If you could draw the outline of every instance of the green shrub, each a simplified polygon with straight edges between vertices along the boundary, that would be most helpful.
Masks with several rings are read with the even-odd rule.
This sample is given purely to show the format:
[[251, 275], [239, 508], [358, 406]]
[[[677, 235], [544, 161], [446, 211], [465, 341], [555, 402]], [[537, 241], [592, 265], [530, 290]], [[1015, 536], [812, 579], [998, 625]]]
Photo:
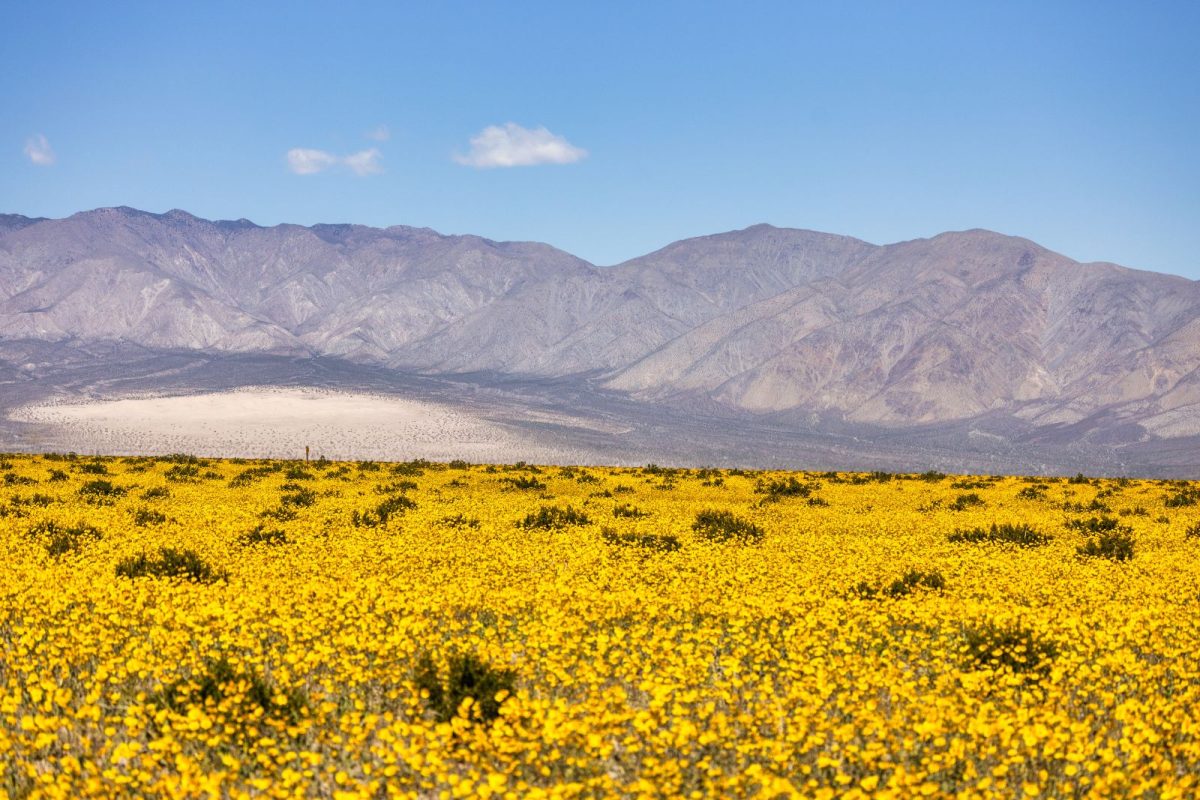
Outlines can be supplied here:
[[51, 469], [48, 478], [49, 482], [66, 482], [69, 478], [68, 474], [64, 471], [59, 469]]
[[1165, 506], [1169, 508], [1175, 508], [1195, 505], [1200, 502], [1200, 489], [1193, 487], [1185, 487], [1172, 494], [1167, 496], [1164, 500]]
[[100, 479], [87, 482], [80, 487], [79, 494], [90, 499], [112, 499], [126, 495], [127, 490], [122, 487], [116, 486], [107, 480]]
[[521, 490], [543, 490], [547, 487], [545, 483], [530, 475], [531, 476], [521, 476], [516, 478], [506, 477], [501, 479], [499, 483], [507, 485], [514, 489]]
[[134, 521], [135, 525], [143, 527], [161, 524], [167, 521], [167, 517], [163, 514], [155, 510], [144, 508], [139, 508], [134, 513]]
[[601, 532], [603, 540], [608, 544], [616, 546], [634, 547], [662, 552], [673, 552], [682, 548], [678, 537], [668, 534], [642, 534], [631, 532], [618, 532], [608, 528], [603, 528]]
[[414, 683], [438, 721], [447, 722], [457, 716], [463, 701], [468, 698], [472, 699], [469, 715], [471, 720], [487, 724], [498, 718], [502, 701], [497, 699], [497, 695], [514, 692], [516, 674], [513, 670], [494, 667], [472, 653], [452, 652], [448, 657], [445, 673], [440, 673], [433, 659], [427, 653], [418, 660], [414, 676]]
[[1185, 538], [1191, 539], [1192, 538], [1200, 538], [1200, 523], [1196, 523], [1185, 530]]
[[1089, 539], [1085, 544], [1077, 548], [1077, 553], [1081, 556], [1087, 558], [1104, 558], [1118, 562], [1122, 562], [1132, 559], [1134, 554], [1134, 539], [1130, 534], [1124, 531], [1116, 531], [1114, 532], [1106, 532], [1093, 539]]
[[766, 535], [761, 527], [726, 510], [710, 510], [699, 511], [691, 528], [704, 539], [715, 542], [737, 541], [743, 543], [757, 543]]
[[170, 497], [170, 491], [165, 487], [152, 487], [141, 494], [141, 499], [145, 500], [162, 499]]
[[613, 517], [638, 518], [648, 517], [650, 514], [630, 504], [623, 504], [613, 507]]
[[962, 511], [968, 508], [984, 505], [984, 500], [976, 493], [973, 492], [969, 493], [961, 494], [950, 504], [949, 508], [955, 511]]
[[[216, 706], [234, 695], [240, 699], [239, 707], [233, 710], [234, 720], [241, 720], [254, 716], [256, 711], [268, 718], [294, 723], [307, 713], [309, 706], [307, 698], [301, 690], [295, 689], [283, 692], [269, 679], [256, 672], [237, 670], [223, 653], [219, 658], [206, 660], [202, 671], [188, 679], [179, 681], [164, 687], [150, 697], [150, 702], [177, 714], [185, 714], [193, 707]], [[279, 696], [285, 698], [282, 704], [275, 702]]]
[[480, 520], [472, 517], [467, 517], [460, 513], [459, 514], [443, 517], [438, 520], [437, 524], [457, 529], [468, 528], [478, 528], [480, 525]]
[[918, 479], [926, 482], [933, 483], [940, 482], [946, 478], [947, 474], [934, 470], [929, 470], [922, 473], [917, 476]]
[[1042, 500], [1046, 498], [1046, 489], [1038, 486], [1029, 486], [1021, 489], [1016, 496], [1020, 499], [1033, 500]]
[[802, 483], [793, 476], [783, 479], [766, 482], [758, 480], [754, 492], [760, 494], [766, 494], [769, 499], [775, 500], [786, 497], [809, 497], [812, 493], [820, 488], [819, 484]]
[[403, 480], [399, 481], [394, 481], [389, 483], [375, 486], [375, 492], [381, 494], [399, 494], [411, 490], [415, 490], [419, 487], [415, 482], [408, 480]]
[[590, 520], [586, 514], [571, 507], [561, 508], [553, 506], [541, 506], [537, 512], [528, 514], [524, 519], [516, 523], [516, 527], [528, 530], [535, 529], [560, 529], [570, 526], [578, 526], [590, 524]]
[[100, 475], [105, 475], [109, 473], [105, 464], [101, 462], [88, 462], [80, 465], [79, 464], [78, 471], [82, 473]]
[[200, 472], [199, 467], [194, 464], [186, 464], [178, 463], [164, 471], [164, 478], [171, 482], [178, 482], [182, 483], [193, 482], [198, 479]]
[[1065, 524], [1065, 528], [1091, 534], [1117, 531], [1122, 530], [1129, 531], [1129, 527], [1121, 525], [1116, 518], [1104, 516], [1100, 517], [1091, 517], [1087, 519], [1070, 519]]
[[1049, 671], [1052, 661], [1060, 652], [1056, 643], [1042, 638], [1030, 629], [1017, 624], [999, 625], [992, 622], [963, 628], [963, 636], [965, 645], [964, 664], [968, 669], [980, 669], [1005, 670], [1030, 677], [1045, 676]]
[[30, 538], [41, 542], [50, 556], [57, 557], [70, 552], [77, 552], [81, 549], [84, 542], [90, 540], [95, 541], [103, 538], [100, 530], [93, 526], [80, 522], [73, 526], [63, 526], [50, 521], [45, 521], [35, 525], [28, 530], [26, 535]]
[[238, 488], [250, 485], [280, 470], [280, 466], [259, 466], [245, 469], [237, 474], [230, 480], [228, 485], [232, 488]]
[[384, 525], [392, 518], [417, 507], [417, 503], [404, 495], [396, 495], [385, 499], [372, 508], [361, 512], [355, 510], [352, 514], [352, 524], [359, 527], [378, 527]]
[[212, 566], [193, 550], [161, 547], [153, 557], [144, 552], [137, 556], [124, 559], [115, 567], [117, 577], [138, 578], [144, 577], [165, 578], [175, 578], [200, 583], [211, 583], [227, 579], [227, 573]]
[[256, 527], [240, 536], [237, 542], [244, 546], [252, 546], [257, 544], [274, 545], [288, 544], [289, 540], [286, 534], [283, 530], [267, 527], [260, 523]]
[[1011, 524], [1005, 523], [1000, 525], [994, 524], [988, 529], [978, 528], [967, 530], [957, 530], [948, 536], [948, 541], [953, 542], [978, 543], [1006, 543], [1018, 545], [1024, 547], [1032, 547], [1044, 545], [1051, 541], [1051, 537], [1024, 523]]
[[880, 596], [897, 598], [909, 595], [918, 590], [933, 591], [942, 591], [946, 585], [944, 577], [937, 571], [925, 572], [918, 570], [910, 570], [901, 577], [886, 586], [874, 585], [864, 581], [855, 586], [851, 593], [867, 599], [873, 599]]
[[286, 507], [307, 507], [311, 506], [316, 502], [317, 496], [314, 491], [306, 489], [301, 490], [285, 494], [281, 496], [280, 501], [281, 506]]

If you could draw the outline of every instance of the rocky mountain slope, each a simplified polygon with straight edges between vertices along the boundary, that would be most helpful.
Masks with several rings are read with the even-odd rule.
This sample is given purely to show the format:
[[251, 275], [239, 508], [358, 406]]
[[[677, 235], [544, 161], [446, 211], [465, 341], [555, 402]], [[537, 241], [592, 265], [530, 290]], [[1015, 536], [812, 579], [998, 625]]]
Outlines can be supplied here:
[[775, 420], [809, 419], [906, 427], [1000, 416], [1026, 426], [1131, 440], [1200, 434], [1200, 284], [1183, 278], [1070, 260], [1023, 239], [976, 230], [883, 246], [835, 235], [765, 226], [682, 241], [615, 267], [597, 267], [545, 244], [500, 242], [400, 226], [382, 229], [351, 225], [259, 227], [245, 220], [212, 222], [178, 211], [157, 215], [126, 208], [107, 208], [55, 220], [0, 215], [0, 382], [29, 371], [21, 356], [35, 343], [71, 348], [109, 343], [156, 352], [327, 357], [404, 372], [511, 380], [568, 379], [639, 401]]

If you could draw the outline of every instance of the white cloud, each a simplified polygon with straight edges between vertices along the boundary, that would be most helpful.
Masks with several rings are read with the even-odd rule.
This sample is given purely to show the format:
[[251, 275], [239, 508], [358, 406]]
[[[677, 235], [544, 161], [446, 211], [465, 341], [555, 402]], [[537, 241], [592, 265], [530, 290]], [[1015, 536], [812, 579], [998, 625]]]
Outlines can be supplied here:
[[365, 138], [375, 141], [379, 141], [381, 142], [390, 140], [391, 135], [389, 127], [381, 124], [372, 129], [365, 134]]
[[381, 172], [382, 168], [380, 161], [383, 154], [376, 148], [371, 148], [344, 157], [341, 161], [357, 175], [364, 176]]
[[588, 155], [587, 151], [571, 144], [563, 137], [553, 134], [544, 127], [528, 129], [511, 122], [501, 126], [488, 126], [470, 140], [470, 152], [466, 155], [455, 155], [454, 160], [460, 164], [481, 168], [527, 166], [542, 164], [565, 164], [579, 161]]
[[56, 156], [46, 136], [40, 133], [29, 137], [26, 141], [24, 149], [25, 154], [33, 164], [41, 166], [49, 166], [55, 164]]
[[293, 173], [300, 175], [315, 174], [339, 166], [345, 166], [357, 175], [364, 176], [382, 172], [381, 158], [383, 154], [375, 147], [345, 156], [339, 156], [323, 150], [307, 148], [293, 148], [287, 152], [287, 160], [289, 168]]

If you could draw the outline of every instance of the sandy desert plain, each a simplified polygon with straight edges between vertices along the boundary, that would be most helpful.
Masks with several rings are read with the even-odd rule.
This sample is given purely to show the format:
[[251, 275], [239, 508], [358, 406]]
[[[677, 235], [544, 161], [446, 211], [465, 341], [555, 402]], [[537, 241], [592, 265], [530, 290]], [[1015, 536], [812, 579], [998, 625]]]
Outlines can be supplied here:
[[312, 388], [252, 386], [226, 391], [172, 395], [125, 396], [119, 399], [61, 401], [19, 407], [8, 415], [11, 420], [49, 427], [81, 453], [164, 455], [173, 453], [260, 458], [293, 458], [303, 455], [307, 446], [313, 458], [374, 460], [403, 458], [460, 459], [475, 461], [525, 460], [541, 462], [562, 460], [568, 452], [538, 443], [510, 428], [464, 409], [392, 395]]

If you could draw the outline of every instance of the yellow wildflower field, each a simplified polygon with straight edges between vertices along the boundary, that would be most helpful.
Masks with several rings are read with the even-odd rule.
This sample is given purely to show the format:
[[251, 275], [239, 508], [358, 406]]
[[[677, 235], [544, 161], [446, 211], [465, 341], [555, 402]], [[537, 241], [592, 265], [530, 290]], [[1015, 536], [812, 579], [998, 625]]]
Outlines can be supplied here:
[[1200, 484], [1168, 481], [606, 468], [111, 458], [12, 455], [0, 460], [0, 793], [13, 797], [1150, 797], [1195, 797], [1200, 780]]

